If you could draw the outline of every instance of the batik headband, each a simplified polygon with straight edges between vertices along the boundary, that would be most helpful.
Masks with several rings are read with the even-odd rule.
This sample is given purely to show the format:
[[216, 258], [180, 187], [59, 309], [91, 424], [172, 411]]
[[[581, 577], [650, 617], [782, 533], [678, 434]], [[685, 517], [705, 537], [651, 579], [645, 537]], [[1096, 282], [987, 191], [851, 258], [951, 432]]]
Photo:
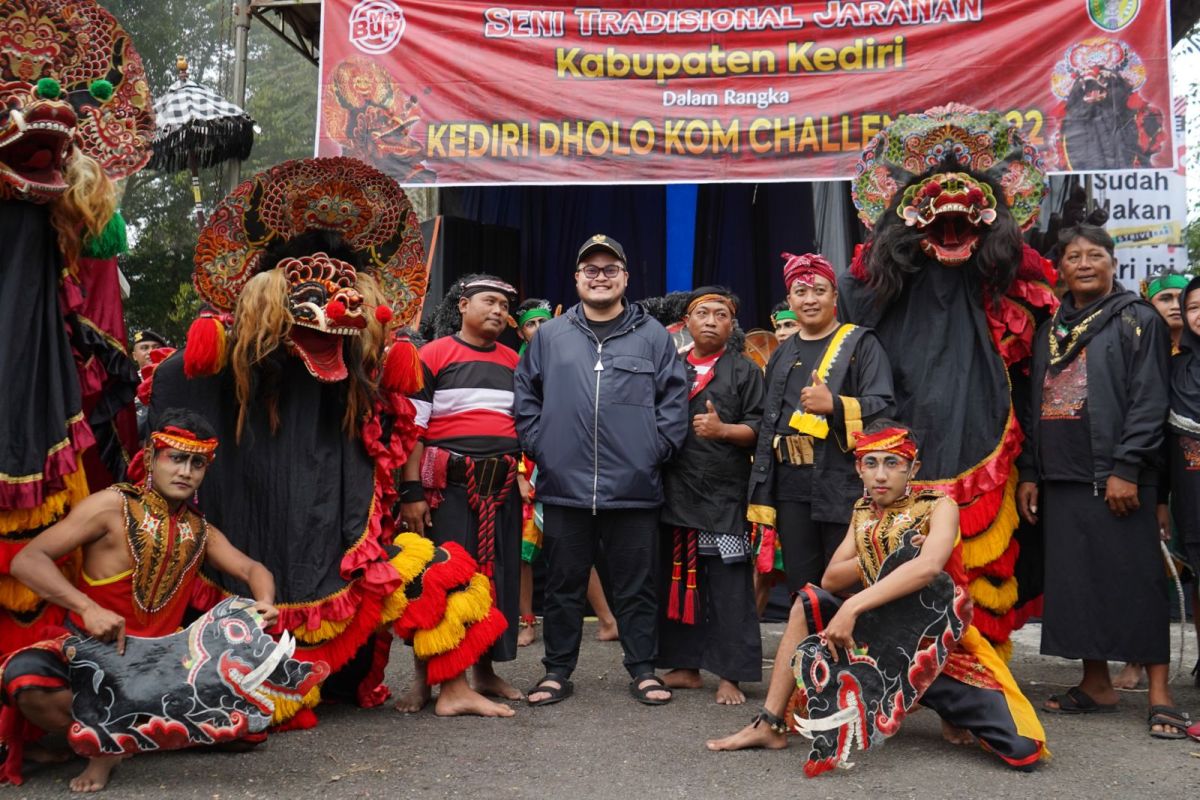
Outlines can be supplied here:
[[917, 447], [908, 430], [902, 428], [890, 427], [873, 434], [861, 433], [855, 433], [855, 458], [861, 458], [868, 453], [879, 452], [885, 452], [897, 455], [913, 462], [917, 455]]
[[202, 439], [192, 432], [176, 426], [165, 426], [162, 430], [153, 432], [151, 436], [155, 450], [172, 448], [183, 452], [208, 456], [211, 460], [219, 443], [216, 438]]
[[825, 277], [832, 285], [836, 285], [836, 275], [832, 264], [824, 257], [818, 254], [795, 255], [785, 252], [780, 256], [786, 260], [783, 269], [783, 276], [786, 290], [790, 291], [792, 287], [797, 281], [807, 286], [813, 286], [816, 277]]
[[540, 318], [550, 320], [553, 316], [548, 304], [544, 306], [536, 306], [518, 314], [517, 321], [519, 327], [524, 327], [525, 324], [534, 319]]
[[794, 312], [789, 309], [781, 309], [773, 314], [771, 318], [773, 326], [778, 327], [782, 321], [789, 320], [798, 322], [798, 317]]
[[685, 313], [690, 315], [695, 308], [704, 303], [711, 302], [719, 302], [724, 304], [730, 309], [731, 313], [736, 314], [737, 308], [736, 304], [731, 297], [722, 294], [714, 293], [706, 293], [696, 298], [690, 302]]
[[470, 297], [476, 294], [492, 291], [506, 295], [511, 301], [516, 298], [517, 292], [515, 288], [502, 280], [481, 278], [463, 284], [461, 297]]
[[1168, 273], [1143, 281], [1142, 285], [1143, 295], [1148, 301], [1163, 290], [1176, 289], [1182, 290], [1186, 288], [1189, 282], [1189, 277], [1178, 273]]

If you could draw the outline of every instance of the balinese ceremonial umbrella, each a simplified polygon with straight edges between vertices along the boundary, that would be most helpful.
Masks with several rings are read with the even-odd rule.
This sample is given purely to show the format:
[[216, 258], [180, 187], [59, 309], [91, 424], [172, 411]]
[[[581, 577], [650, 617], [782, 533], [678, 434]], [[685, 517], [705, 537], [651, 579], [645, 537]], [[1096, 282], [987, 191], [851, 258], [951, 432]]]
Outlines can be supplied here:
[[199, 176], [199, 168], [212, 166], [231, 159], [245, 160], [251, 152], [256, 123], [244, 110], [224, 99], [213, 90], [188, 78], [188, 63], [181, 55], [176, 62], [180, 78], [154, 102], [157, 125], [150, 168], [172, 173], [186, 169], [190, 171], [197, 225], [202, 226], [204, 222]]

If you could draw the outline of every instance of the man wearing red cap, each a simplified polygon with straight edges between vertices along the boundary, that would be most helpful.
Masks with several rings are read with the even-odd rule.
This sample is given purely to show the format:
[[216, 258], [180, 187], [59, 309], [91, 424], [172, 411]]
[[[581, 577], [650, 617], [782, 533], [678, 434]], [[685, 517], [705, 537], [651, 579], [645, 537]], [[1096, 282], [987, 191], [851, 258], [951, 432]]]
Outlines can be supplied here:
[[830, 262], [819, 254], [793, 255], [785, 252], [783, 273], [789, 307], [799, 320], [800, 331], [780, 344], [766, 366], [766, 397], [749, 488], [749, 520], [763, 527], [758, 571], [770, 572], [774, 559], [774, 539], [781, 546], [788, 586], [794, 593], [810, 582], [817, 582], [844, 535], [851, 505], [862, 490], [854, 472], [851, 437], [874, 418], [887, 412], [892, 404], [891, 368], [882, 347], [870, 329], [838, 322], [836, 276]]

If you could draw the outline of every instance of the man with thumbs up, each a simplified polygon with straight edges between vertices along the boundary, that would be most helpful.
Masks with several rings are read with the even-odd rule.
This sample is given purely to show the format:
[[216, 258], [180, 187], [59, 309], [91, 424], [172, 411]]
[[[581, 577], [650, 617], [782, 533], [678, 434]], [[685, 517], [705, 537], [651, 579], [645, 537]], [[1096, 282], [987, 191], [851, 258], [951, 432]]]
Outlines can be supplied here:
[[744, 489], [751, 470], [751, 453], [758, 434], [764, 392], [762, 374], [753, 361], [726, 347], [736, 323], [737, 297], [722, 287], [703, 287], [690, 294], [685, 321], [695, 346], [684, 357], [689, 381], [689, 432], [683, 448], [664, 471], [665, 503], [661, 518], [664, 525], [664, 584], [668, 596], [659, 604], [665, 617], [660, 626], [658, 666], [672, 670], [663, 677], [671, 688], [702, 688], [701, 669], [719, 677], [715, 701], [720, 704], [740, 704], [746, 701], [738, 683], [761, 680], [761, 642], [754, 600], [752, 559], [745, 515], [746, 499]]
[[773, 541], [781, 547], [788, 588], [797, 593], [808, 583], [819, 583], [826, 565], [845, 536], [853, 503], [863, 490], [854, 468], [852, 436], [875, 418], [891, 412], [893, 391], [890, 364], [880, 343], [868, 328], [838, 323], [836, 277], [831, 263], [820, 254], [793, 255], [785, 252], [784, 278], [789, 306], [799, 319], [800, 331], [779, 345], [765, 368], [766, 396], [749, 486], [748, 520], [761, 526], [760, 571], [770, 571], [773, 560], [768, 545]]

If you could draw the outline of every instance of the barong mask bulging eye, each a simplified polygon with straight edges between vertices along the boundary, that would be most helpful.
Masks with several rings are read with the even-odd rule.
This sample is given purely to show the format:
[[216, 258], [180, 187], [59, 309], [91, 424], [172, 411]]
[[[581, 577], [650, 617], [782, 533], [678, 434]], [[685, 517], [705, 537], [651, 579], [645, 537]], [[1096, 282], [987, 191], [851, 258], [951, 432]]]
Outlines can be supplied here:
[[68, 187], [65, 176], [66, 164], [71, 152], [77, 117], [72, 105], [63, 99], [57, 81], [46, 78], [33, 87], [23, 82], [0, 83], [0, 198], [7, 196], [36, 203], [45, 203], [63, 193]]
[[923, 252], [946, 266], [958, 266], [969, 260], [980, 244], [984, 227], [992, 224], [997, 219], [996, 198], [990, 185], [961, 172], [948, 173], [944, 172], [931, 175], [907, 188], [896, 213], [910, 226], [925, 234], [920, 242]]
[[343, 351], [344, 337], [361, 335], [368, 323], [363, 311], [363, 298], [356, 288], [357, 274], [353, 265], [319, 252], [310, 256], [283, 259], [277, 267], [284, 271], [288, 285], [288, 304], [294, 323], [288, 335], [289, 343], [314, 377], [325, 382], [337, 382], [349, 376]]

